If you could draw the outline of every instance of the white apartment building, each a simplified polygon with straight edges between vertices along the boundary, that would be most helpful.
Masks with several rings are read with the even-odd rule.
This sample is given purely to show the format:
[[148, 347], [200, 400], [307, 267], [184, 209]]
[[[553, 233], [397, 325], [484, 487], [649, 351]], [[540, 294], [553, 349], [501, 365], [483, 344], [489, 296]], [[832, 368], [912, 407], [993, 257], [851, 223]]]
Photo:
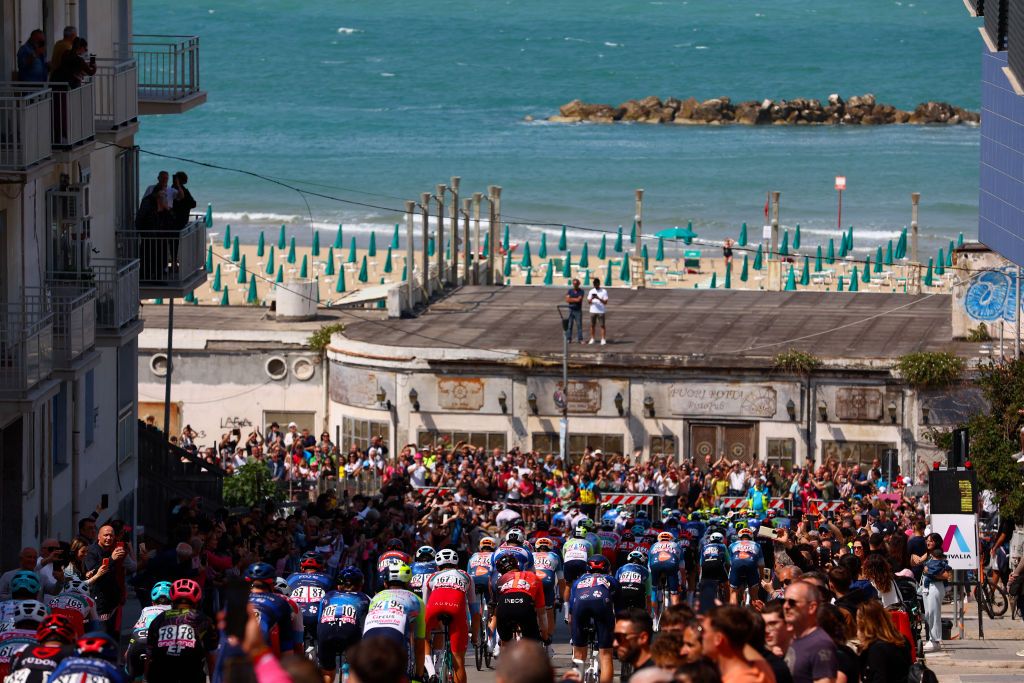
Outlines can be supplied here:
[[[143, 326], [138, 314], [140, 297], [181, 297], [205, 279], [202, 221], [193, 221], [184, 230], [135, 232], [134, 215], [139, 200], [137, 135], [142, 115], [182, 113], [206, 100], [198, 78], [198, 37], [133, 35], [131, 0], [0, 0], [0, 527], [0, 567], [12, 567], [19, 548], [52, 536], [68, 541], [77, 533], [77, 520], [90, 514], [105, 493], [109, 497], [108, 513], [137, 524], [139, 461], [137, 450], [137, 338]], [[65, 26], [75, 26], [96, 58], [97, 74], [75, 90], [64, 84], [18, 82], [16, 54], [35, 28], [45, 31], [48, 59]]]

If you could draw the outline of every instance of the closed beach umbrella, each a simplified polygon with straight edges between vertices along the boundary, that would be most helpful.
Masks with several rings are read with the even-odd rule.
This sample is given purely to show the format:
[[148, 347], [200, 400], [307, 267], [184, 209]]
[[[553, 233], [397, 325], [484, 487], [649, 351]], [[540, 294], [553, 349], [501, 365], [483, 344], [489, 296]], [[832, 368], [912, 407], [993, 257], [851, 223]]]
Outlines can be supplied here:
[[835, 254], [834, 241], [831, 237], [829, 240], [825, 261], [829, 264], [834, 264], [835, 258]]
[[563, 261], [562, 276], [567, 278], [571, 277], [571, 259], [572, 257], [571, 250], [568, 250]]
[[206, 259], [205, 264], [205, 269], [207, 273], [212, 272], [213, 268], [213, 250], [212, 245], [209, 245], [207, 251]]
[[859, 279], [857, 267], [855, 264], [851, 276], [848, 291], [853, 292], [859, 291]]
[[957, 241], [957, 245], [958, 247], [962, 247], [964, 243], [964, 235], [962, 232], [958, 233]]
[[845, 258], [848, 252], [847, 241], [847, 234], [844, 232], [842, 235], [839, 250], [839, 258]]
[[731, 264], [725, 269], [724, 286], [725, 289], [731, 289]]
[[744, 254], [743, 258], [743, 262], [740, 275], [739, 277], [742, 282], [747, 282], [749, 277], [748, 258], [748, 254]]
[[290, 264], [294, 264], [296, 261], [296, 241], [294, 235], [290, 240], [289, 244], [289, 248], [287, 256], [287, 262]]
[[433, 257], [436, 251], [436, 247], [435, 238], [431, 235], [428, 240], [428, 256]]
[[935, 273], [937, 275], [943, 275], [945, 272], [945, 262], [943, 250], [940, 248], [937, 259], [936, 258]]
[[567, 245], [566, 226], [562, 224], [561, 232], [558, 244], [558, 249], [561, 251], [566, 251]]
[[616, 240], [614, 244], [613, 248], [616, 253], [623, 253], [623, 226], [619, 225], [617, 231]]
[[526, 285], [532, 285], [532, 271], [527, 269], [526, 273], [526, 277], [524, 283]]
[[232, 262], [239, 262], [240, 250], [239, 240], [237, 236], [235, 236], [232, 241], [231, 252], [230, 257]]
[[541, 235], [540, 247], [538, 251], [538, 257], [543, 260], [548, 258], [546, 232]]
[[658, 237], [658, 240], [656, 254], [656, 261], [660, 262], [664, 261], [664, 240], [662, 237]]
[[905, 226], [902, 230], [898, 239], [894, 255], [894, 259], [902, 259], [906, 257], [907, 234], [907, 229]]
[[629, 256], [627, 255], [623, 257], [620, 269], [619, 280], [624, 283], [630, 283], [630, 273]]
[[224, 287], [222, 290], [222, 295], [220, 303], [221, 306], [226, 306], [230, 305], [229, 296], [229, 287]]
[[339, 224], [334, 242], [332, 246], [336, 249], [341, 249], [343, 246], [343, 228], [342, 224]]
[[395, 223], [391, 244], [391, 248], [395, 250], [399, 249], [399, 224]]
[[636, 223], [635, 219], [632, 224], [631, 232], [630, 237], [630, 243], [635, 245], [637, 237]]
[[392, 255], [392, 249], [389, 245], [386, 255], [386, 259], [383, 268], [383, 272], [389, 274], [393, 272]]
[[798, 223], [795, 228], [794, 237], [793, 236], [792, 246], [794, 250], [798, 250], [801, 245], [801, 231], [800, 226]]
[[304, 254], [303, 257], [300, 268], [299, 277], [302, 279], [308, 279], [308, 256]]
[[360, 265], [360, 269], [358, 275], [358, 280], [363, 283], [368, 283], [368, 272], [367, 255], [364, 255]]
[[335, 293], [342, 293], [346, 291], [346, 283], [345, 272], [344, 268], [338, 270], [338, 276], [335, 288]]
[[275, 278], [275, 284], [279, 284], [283, 283], [284, 279], [283, 272], [283, 265], [279, 265], [277, 271]]
[[823, 268], [823, 264], [822, 249], [820, 243], [818, 246], [817, 244], [814, 272], [821, 272]]
[[257, 256], [261, 258], [265, 255], [265, 239], [264, 232], [261, 230], [259, 235], [257, 249]]
[[717, 287], [717, 273], [713, 273], [712, 276], [709, 287], [711, 289], [716, 289]]
[[789, 256], [789, 236], [788, 229], [784, 231], [782, 242], [779, 251], [779, 255], [784, 256]]
[[789, 270], [786, 283], [783, 291], [796, 291], [796, 281], [794, 267], [791, 263]]
[[508, 279], [511, 275], [511, 253], [507, 251], [504, 258], [503, 269], [503, 275]]
[[877, 273], [881, 273], [883, 269], [881, 247], [879, 246], [876, 253], [876, 257], [875, 261], [873, 265], [873, 272]]
[[550, 259], [548, 259], [547, 264], [545, 275], [543, 279], [543, 285], [549, 286], [553, 284], [553, 274], [554, 270], [553, 261]]
[[[213, 226], [213, 217], [212, 204], [208, 202], [208, 206], [205, 214], [204, 221], [205, 227], [210, 228]], [[194, 301], [194, 295], [193, 298]]]
[[579, 268], [589, 268], [589, 246], [587, 242], [584, 242], [581, 253], [579, 261]]
[[242, 284], [247, 283], [247, 276], [246, 259], [244, 255], [243, 255], [241, 260], [237, 278], [237, 283]]
[[946, 267], [952, 267], [953, 263], [952, 258], [953, 251], [954, 249], [951, 241], [950, 247], [946, 254], [946, 261], [945, 263]]
[[401, 276], [401, 281], [405, 282], [407, 280], [408, 264], [406, 263], [404, 264], [403, 265], [403, 270]]
[[865, 261], [862, 274], [861, 275], [861, 280], [865, 283], [869, 283], [871, 274], [871, 261], [870, 256], [865, 257]]
[[221, 264], [218, 263], [215, 272], [213, 282], [211, 286], [212, 291], [216, 292], [221, 290], [222, 286], [221, 275]]
[[852, 251], [854, 247], [854, 233], [853, 226], [850, 226], [848, 232], [848, 237], [847, 241], [848, 251]]
[[504, 227], [502, 246], [505, 252], [509, 252], [510, 243], [509, 226], [507, 223]]
[[332, 245], [328, 251], [327, 259], [324, 272], [326, 276], [332, 276], [336, 273], [334, 260], [334, 249]]
[[249, 288], [247, 293], [246, 302], [248, 304], [258, 304], [257, 285], [256, 279], [258, 278], [252, 277], [249, 282]]
[[274, 273], [275, 265], [275, 247], [271, 245], [265, 269], [266, 274], [270, 275]]
[[927, 286], [931, 287], [933, 284], [933, 259], [929, 258], [926, 274], [922, 282]]
[[810, 266], [809, 257], [805, 254], [803, 268], [801, 273], [800, 282], [801, 285], [805, 286], [810, 284]]
[[758, 271], [762, 270], [762, 245], [758, 244], [753, 263], [752, 268]]
[[351, 236], [349, 251], [346, 261], [349, 264], [357, 262], [357, 243], [355, 235]]
[[642, 247], [641, 251], [643, 262], [643, 266], [645, 270], [649, 270], [649, 259], [647, 246], [645, 243]]
[[529, 269], [532, 268], [532, 258], [531, 254], [530, 245], [528, 241], [524, 245], [522, 258], [520, 262], [520, 266], [525, 269]]
[[607, 239], [607, 235], [602, 235], [601, 241], [598, 253], [597, 258], [604, 261], [607, 257], [607, 244], [606, 246]]
[[231, 230], [229, 224], [225, 226], [225, 230], [223, 242], [223, 248], [227, 249], [231, 248]]
[[320, 256], [320, 240], [319, 231], [314, 228], [313, 236], [312, 239], [311, 254], [314, 258]]
[[838, 278], [837, 285], [837, 292], [840, 292], [844, 291], [844, 278], [845, 277], [841, 276]]
[[287, 246], [286, 235], [286, 225], [282, 224], [279, 231], [279, 236], [277, 246], [279, 250], [283, 250]]
[[605, 287], [609, 287], [612, 286], [613, 276], [613, 265], [610, 259], [607, 264], [604, 282]]
[[197, 299], [193, 290], [188, 293], [184, 298], [185, 303], [197, 304]]
[[893, 256], [894, 252], [893, 243], [891, 239], [890, 239], [887, 244], [886, 250], [884, 258], [884, 265], [887, 267], [891, 267], [893, 264]]
[[489, 256], [490, 245], [489, 231], [484, 235], [484, 242], [483, 246], [482, 255], [485, 258]]
[[372, 258], [376, 257], [377, 251], [376, 243], [375, 232], [371, 231], [367, 255]]
[[748, 241], [748, 231], [747, 224], [744, 222], [741, 226], [738, 241], [737, 239], [738, 246], [743, 247], [747, 245]]

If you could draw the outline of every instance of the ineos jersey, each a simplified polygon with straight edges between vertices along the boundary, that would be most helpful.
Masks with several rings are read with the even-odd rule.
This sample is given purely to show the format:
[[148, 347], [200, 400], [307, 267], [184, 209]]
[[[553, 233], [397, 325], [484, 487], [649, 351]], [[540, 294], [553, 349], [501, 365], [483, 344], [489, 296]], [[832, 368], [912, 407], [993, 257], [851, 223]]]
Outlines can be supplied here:
[[150, 664], [147, 681], [151, 683], [166, 682], [185, 682], [206, 683], [204, 667], [207, 655], [217, 649], [219, 636], [210, 618], [194, 609], [172, 608], [157, 615], [149, 626], [147, 648]]
[[72, 645], [56, 646], [34, 645], [27, 647], [15, 656], [10, 668], [11, 672], [5, 683], [47, 683], [47, 680], [63, 659], [75, 654], [75, 649]]
[[124, 670], [105, 660], [90, 657], [70, 656], [63, 659], [48, 679], [48, 683], [127, 683], [128, 677]]

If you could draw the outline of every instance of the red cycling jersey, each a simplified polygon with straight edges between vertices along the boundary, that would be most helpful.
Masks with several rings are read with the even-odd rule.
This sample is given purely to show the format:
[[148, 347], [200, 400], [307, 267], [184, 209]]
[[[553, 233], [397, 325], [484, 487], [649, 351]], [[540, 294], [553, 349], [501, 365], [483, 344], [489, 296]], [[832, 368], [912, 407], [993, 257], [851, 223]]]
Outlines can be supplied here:
[[522, 593], [531, 598], [535, 607], [539, 609], [545, 607], [543, 584], [535, 573], [526, 571], [513, 571], [502, 575], [497, 582], [497, 595], [503, 596], [515, 593]]

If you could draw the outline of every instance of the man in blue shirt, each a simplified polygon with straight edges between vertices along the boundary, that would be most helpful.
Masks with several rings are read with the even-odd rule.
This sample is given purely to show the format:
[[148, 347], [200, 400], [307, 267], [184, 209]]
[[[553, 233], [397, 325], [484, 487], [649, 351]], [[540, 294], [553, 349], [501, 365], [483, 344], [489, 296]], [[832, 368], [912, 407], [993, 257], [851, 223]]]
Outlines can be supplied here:
[[37, 29], [32, 31], [28, 40], [19, 49], [17, 53], [17, 66], [18, 80], [24, 82], [36, 82], [45, 83], [48, 77], [49, 69], [45, 59], [45, 36], [43, 31]]
[[569, 311], [568, 326], [566, 330], [566, 336], [571, 344], [572, 339], [573, 325], [575, 324], [577, 335], [577, 342], [583, 344], [582, 327], [582, 303], [584, 295], [579, 278], [572, 281], [572, 286], [568, 291], [565, 299], [569, 307]]

